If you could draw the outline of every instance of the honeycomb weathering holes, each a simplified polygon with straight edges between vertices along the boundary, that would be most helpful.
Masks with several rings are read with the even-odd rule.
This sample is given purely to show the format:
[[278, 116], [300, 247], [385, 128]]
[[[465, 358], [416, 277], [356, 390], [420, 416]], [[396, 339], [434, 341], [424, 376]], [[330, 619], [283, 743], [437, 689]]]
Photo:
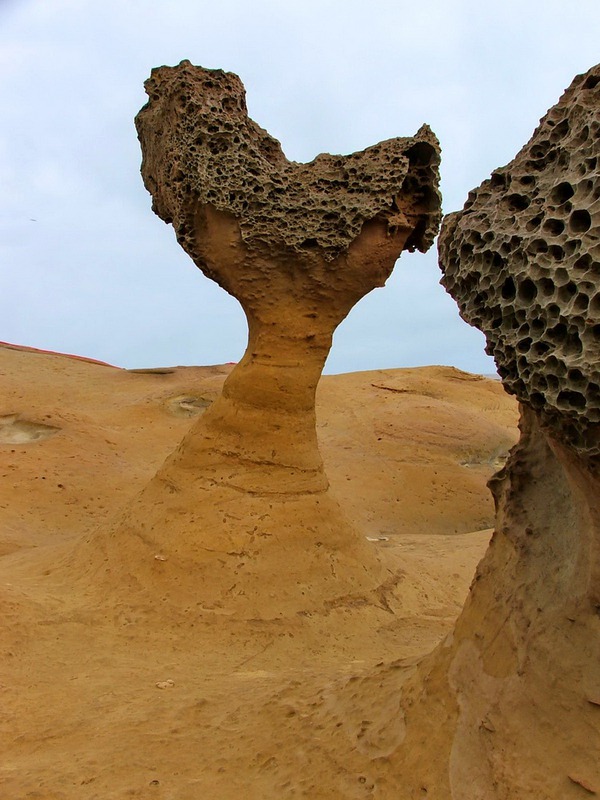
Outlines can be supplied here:
[[437, 189], [439, 156], [437, 140], [426, 125], [413, 137], [391, 139], [348, 156], [321, 154], [308, 165], [287, 161], [279, 143], [247, 116], [244, 87], [237, 76], [220, 70], [206, 70], [183, 61], [178, 67], [157, 67], [145, 86], [150, 100], [135, 119], [144, 155], [142, 171], [146, 186], [153, 195], [155, 211], [165, 220], [173, 223], [179, 240], [193, 258], [197, 256], [194, 240], [194, 209], [201, 204], [212, 204], [216, 209], [233, 214], [239, 222], [243, 239], [247, 245], [280, 240], [293, 251], [300, 252], [316, 243], [329, 261], [335, 259], [357, 237], [366, 221], [379, 217], [389, 219], [391, 227], [398, 212], [396, 197], [403, 196], [402, 211], [412, 221], [415, 232], [405, 248], [427, 250], [436, 234], [440, 217], [440, 197]]
[[[236, 488], [273, 491], [285, 477], [286, 492], [323, 492], [327, 485], [317, 444], [314, 409], [315, 388], [331, 345], [333, 331], [363, 295], [385, 282], [402, 250], [429, 249], [440, 222], [439, 147], [436, 137], [425, 124], [413, 137], [390, 139], [348, 156], [321, 154], [307, 165], [288, 161], [279, 143], [247, 116], [244, 86], [235, 74], [182, 64], [154, 69], [145, 87], [150, 99], [135, 119], [143, 154], [142, 175], [158, 216], [173, 225], [178, 241], [205, 274], [238, 299], [247, 315], [249, 336], [247, 352], [227, 378], [223, 391], [197, 422], [182, 445], [182, 457], [195, 465], [201, 451], [208, 464], [224, 459], [239, 472]], [[256, 463], [269, 466], [257, 472]]]
[[600, 398], [597, 389], [600, 379], [600, 180], [597, 170], [600, 141], [600, 65], [575, 80], [554, 108], [545, 115], [530, 141], [509, 165], [498, 169], [477, 190], [470, 192], [463, 211], [445, 217], [439, 242], [442, 283], [458, 303], [463, 317], [486, 334], [488, 352], [495, 357], [499, 372], [508, 390], [541, 414], [543, 423], [559, 438], [587, 458], [600, 458]]

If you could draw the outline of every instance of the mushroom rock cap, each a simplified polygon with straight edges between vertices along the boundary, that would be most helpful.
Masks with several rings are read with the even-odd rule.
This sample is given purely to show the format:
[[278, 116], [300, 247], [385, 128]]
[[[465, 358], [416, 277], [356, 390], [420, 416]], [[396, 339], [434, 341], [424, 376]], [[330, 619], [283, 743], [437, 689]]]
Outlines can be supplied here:
[[202, 260], [194, 244], [194, 222], [197, 206], [208, 205], [233, 215], [239, 223], [242, 240], [249, 249], [278, 245], [300, 254], [317, 248], [329, 262], [347, 249], [369, 219], [386, 218], [391, 229], [404, 222], [414, 223], [414, 231], [403, 249], [426, 251], [432, 243], [441, 219], [438, 186], [439, 144], [429, 127], [424, 124], [414, 137], [390, 139], [348, 156], [321, 154], [308, 164], [287, 161], [279, 142], [248, 117], [243, 84], [236, 74], [194, 66], [187, 60], [176, 66], [154, 68], [145, 86], [149, 101], [136, 118], [136, 125], [144, 156], [142, 170], [145, 186], [153, 196], [153, 210], [166, 222], [174, 224], [178, 240], [196, 262]]
[[488, 353], [493, 355], [506, 389], [540, 414], [543, 426], [585, 458], [599, 459], [600, 455], [600, 64], [574, 80], [555, 106], [545, 116], [529, 141], [510, 164], [497, 170], [477, 189], [471, 192], [462, 211], [445, 216], [439, 241], [442, 284], [458, 303], [462, 318], [485, 333]]

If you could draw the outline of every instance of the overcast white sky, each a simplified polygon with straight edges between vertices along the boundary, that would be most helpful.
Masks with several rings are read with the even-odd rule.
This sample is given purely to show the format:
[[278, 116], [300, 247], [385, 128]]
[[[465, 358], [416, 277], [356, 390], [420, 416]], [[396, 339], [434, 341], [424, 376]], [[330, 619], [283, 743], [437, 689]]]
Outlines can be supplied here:
[[[442, 184], [445, 212], [461, 208], [468, 192], [517, 153], [549, 106], [553, 105], [574, 76], [600, 61], [600, 0], [378, 0], [0, 0], [0, 340], [89, 356], [127, 367], [217, 363], [239, 360], [246, 343], [246, 324], [237, 302], [203, 276], [175, 242], [174, 232], [153, 214], [139, 174], [140, 152], [132, 119], [146, 100], [142, 84], [153, 66], [189, 59], [195, 64], [237, 72], [245, 84], [251, 117], [280, 140], [289, 159], [307, 162], [320, 152], [349, 153], [390, 137], [412, 135], [424, 121], [430, 124], [443, 145]], [[403, 255], [386, 287], [368, 295], [337, 330], [327, 372], [448, 363], [475, 372], [493, 372], [493, 362], [483, 354], [484, 338], [460, 320], [453, 302], [440, 286], [436, 251]]]

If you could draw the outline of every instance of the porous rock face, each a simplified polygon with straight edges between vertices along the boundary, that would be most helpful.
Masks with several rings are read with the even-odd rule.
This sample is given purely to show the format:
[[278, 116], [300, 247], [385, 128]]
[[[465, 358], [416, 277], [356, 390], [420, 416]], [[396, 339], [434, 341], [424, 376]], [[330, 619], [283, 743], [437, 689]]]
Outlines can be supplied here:
[[600, 149], [600, 67], [576, 78], [559, 101], [545, 116], [527, 144], [510, 164], [497, 170], [479, 188], [471, 192], [462, 212], [446, 216], [439, 247], [444, 287], [457, 299], [463, 319], [485, 332], [488, 352], [494, 356], [506, 389], [541, 414], [541, 420], [553, 434], [585, 456], [596, 460], [600, 454]]
[[218, 70], [207, 70], [183, 61], [178, 67], [154, 69], [146, 86], [150, 99], [136, 119], [143, 152], [142, 173], [156, 212], [176, 229], [178, 239], [200, 268], [240, 301], [249, 322], [249, 343], [246, 354], [225, 385], [223, 397], [201, 424], [205, 437], [209, 419], [218, 427], [219, 451], [242, 453], [255, 464], [242, 479], [255, 490], [266, 489], [256, 470], [266, 465], [270, 481], [276, 467], [283, 467], [297, 490], [323, 489], [325, 482], [316, 443], [314, 420], [314, 391], [331, 345], [333, 331], [357, 301], [374, 287], [383, 285], [402, 249], [428, 248], [439, 224], [441, 203], [437, 189], [439, 154], [437, 140], [426, 126], [413, 138], [392, 140], [347, 157], [320, 156], [309, 165], [287, 162], [279, 143], [247, 117], [243, 86], [237, 76]]
[[179, 241], [201, 268], [211, 270], [205, 262], [196, 229], [198, 208], [204, 204], [237, 217], [243, 242], [249, 246], [283, 247], [301, 255], [316, 248], [329, 262], [342, 254], [357, 237], [365, 223], [378, 217], [386, 218], [391, 229], [405, 227], [407, 220], [411, 231], [403, 249], [427, 251], [438, 231], [440, 198], [437, 189], [438, 141], [426, 125], [413, 137], [388, 140], [348, 156], [321, 154], [309, 165], [287, 161], [279, 143], [247, 116], [244, 86], [237, 75], [219, 70], [201, 69], [185, 61], [175, 68], [155, 68], [144, 86], [151, 100], [135, 119], [144, 154], [142, 172], [146, 186], [153, 196], [153, 209], [164, 220], [173, 224]]
[[[408, 736], [396, 758], [396, 771], [428, 789], [427, 797], [476, 800], [480, 798], [554, 800], [600, 794], [600, 481], [598, 473], [598, 349], [600, 194], [597, 159], [600, 122], [600, 66], [577, 78], [513, 162], [471, 193], [463, 211], [446, 217], [439, 240], [444, 285], [456, 299], [465, 318], [485, 332], [506, 388], [521, 400], [521, 437], [504, 468], [490, 482], [496, 505], [496, 525], [491, 547], [479, 566], [467, 603], [452, 634], [423, 664], [403, 697]], [[438, 765], [423, 762], [426, 740], [436, 741]]]
[[143, 155], [142, 173], [158, 214], [175, 228], [178, 239], [200, 269], [239, 300], [249, 321], [249, 343], [244, 357], [227, 378], [221, 396], [210, 406], [108, 536], [97, 538], [98, 554], [87, 557], [90, 569], [101, 559], [106, 580], [120, 586], [161, 587], [173, 603], [246, 615], [279, 616], [332, 602], [337, 595], [371, 590], [390, 578], [329, 494], [315, 429], [315, 391], [336, 327], [363, 295], [385, 282], [402, 250], [429, 247], [439, 222], [438, 144], [426, 126], [413, 138], [392, 140], [351, 156], [320, 156], [308, 165], [287, 162], [279, 144], [247, 117], [243, 86], [236, 75], [183, 64], [155, 69], [146, 85], [150, 99], [136, 119]]

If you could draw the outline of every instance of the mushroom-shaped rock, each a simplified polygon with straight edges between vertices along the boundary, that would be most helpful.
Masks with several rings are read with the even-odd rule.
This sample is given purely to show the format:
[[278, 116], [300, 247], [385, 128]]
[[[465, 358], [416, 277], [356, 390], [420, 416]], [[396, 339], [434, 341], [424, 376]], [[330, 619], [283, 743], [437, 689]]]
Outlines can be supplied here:
[[277, 141], [247, 117], [244, 88], [237, 75], [193, 66], [184, 60], [178, 67], [155, 69], [145, 86], [150, 99], [136, 119], [143, 155], [142, 173], [156, 212], [174, 226], [178, 240], [199, 268], [239, 300], [249, 321], [249, 344], [244, 357], [227, 382], [221, 399], [198, 426], [198, 433], [218, 429], [217, 449], [269, 466], [270, 476], [247, 469], [241, 483], [259, 491], [281, 466], [289, 473], [290, 489], [322, 489], [325, 483], [315, 436], [314, 394], [336, 327], [364, 294], [385, 283], [402, 249], [429, 248], [440, 221], [440, 198], [437, 190], [439, 151], [436, 138], [425, 125], [414, 137], [393, 139], [348, 156], [321, 155], [308, 165], [287, 161]]
[[247, 117], [244, 88], [237, 75], [193, 66], [184, 60], [178, 67], [154, 69], [146, 85], [150, 100], [136, 118], [143, 154], [142, 174], [153, 199], [153, 209], [176, 229], [177, 238], [200, 269], [239, 300], [249, 321], [249, 343], [245, 355], [225, 385], [223, 395], [188, 438], [188, 444], [216, 430], [214, 446], [229, 459], [241, 457], [257, 465], [238, 474], [239, 486], [261, 491], [282, 469], [287, 473], [289, 490], [320, 490], [326, 486], [315, 435], [314, 392], [330, 347], [334, 330], [361, 297], [386, 281], [402, 249], [428, 249], [439, 225], [440, 199], [437, 191], [439, 152], [435, 137], [425, 125], [415, 137], [390, 140], [350, 156], [321, 155], [308, 165], [287, 161], [278, 142]]
[[337, 326], [361, 297], [386, 281], [401, 251], [429, 248], [441, 220], [438, 186], [439, 149], [436, 138], [425, 125], [414, 137], [393, 139], [349, 156], [320, 155], [308, 165], [287, 161], [278, 142], [247, 117], [243, 84], [234, 74], [201, 68], [184, 61], [179, 66], [154, 69], [146, 87], [150, 100], [135, 119], [143, 153], [142, 173], [156, 212], [175, 229], [177, 238], [198, 267], [239, 300], [249, 321], [247, 352], [226, 380], [222, 394], [200, 418], [109, 535], [100, 537], [108, 582], [144, 588], [159, 582], [173, 602], [232, 613], [271, 616], [322, 605], [341, 595], [373, 589], [389, 578], [363, 537], [354, 530], [330, 495], [317, 442], [315, 423], [315, 390]]

